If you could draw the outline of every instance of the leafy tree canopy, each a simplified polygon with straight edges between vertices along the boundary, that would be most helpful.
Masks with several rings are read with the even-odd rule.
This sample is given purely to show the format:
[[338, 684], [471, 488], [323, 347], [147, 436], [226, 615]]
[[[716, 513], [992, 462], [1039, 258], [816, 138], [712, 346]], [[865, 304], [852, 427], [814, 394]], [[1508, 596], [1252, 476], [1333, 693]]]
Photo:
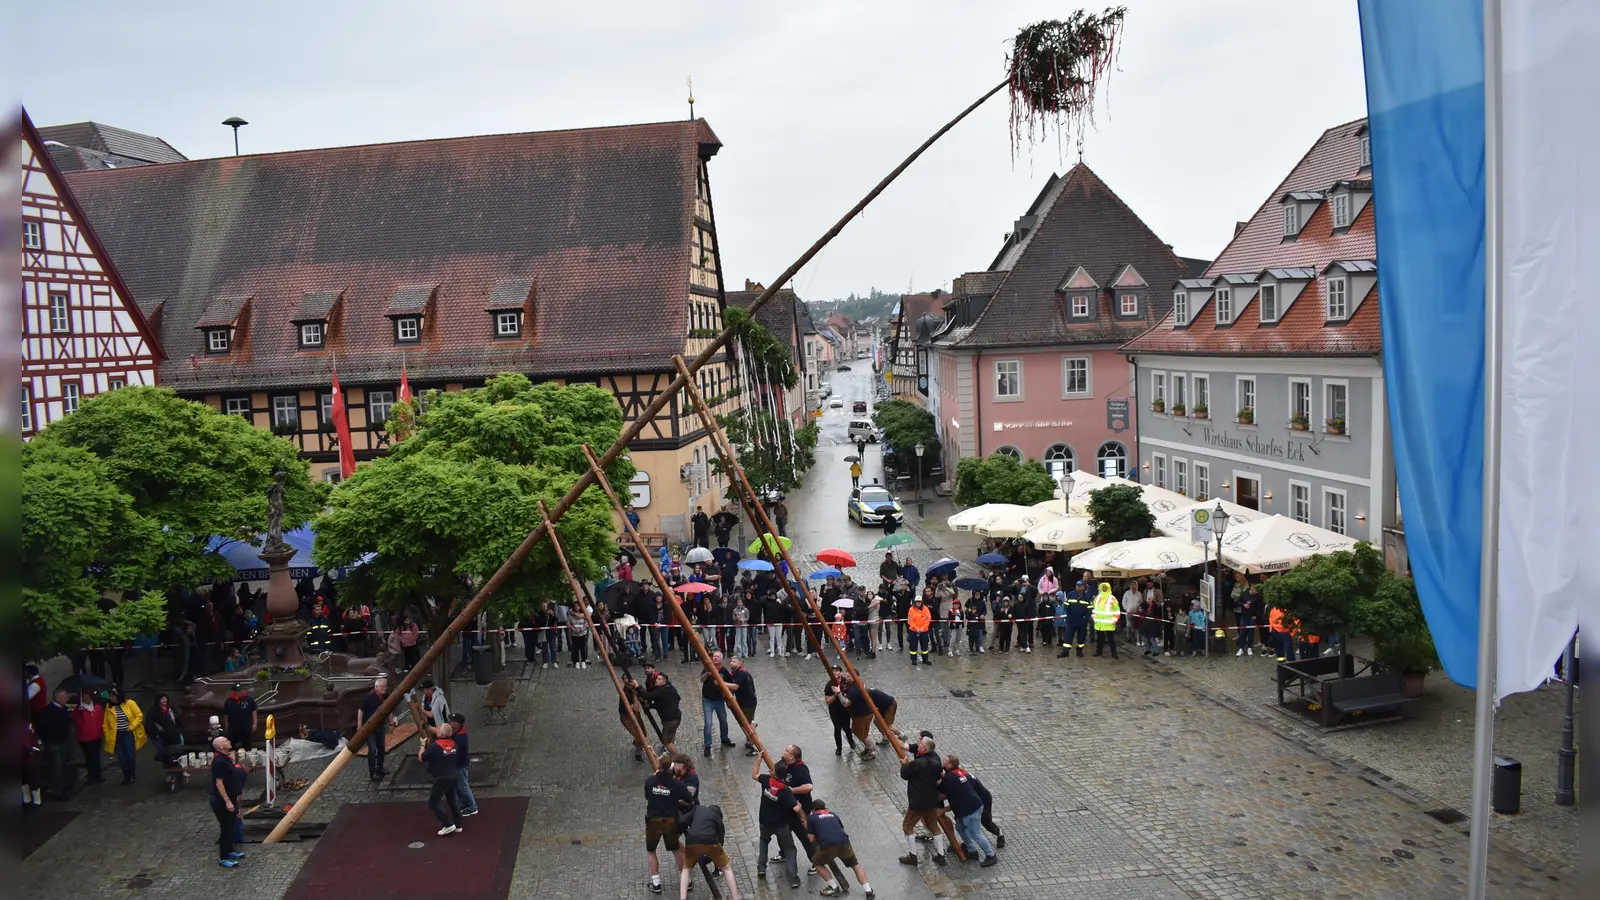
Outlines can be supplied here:
[[1091, 492], [1088, 508], [1092, 519], [1091, 539], [1098, 543], [1141, 539], [1151, 536], [1155, 527], [1154, 515], [1143, 500], [1141, 490], [1135, 485], [1113, 485]]
[[884, 443], [893, 449], [902, 468], [916, 466], [914, 448], [919, 442], [925, 446], [922, 461], [925, 474], [941, 457], [941, 444], [938, 438], [936, 424], [931, 413], [904, 400], [890, 400], [876, 405], [873, 415], [874, 424], [883, 432]]
[[1055, 489], [1055, 482], [1039, 462], [1032, 460], [1023, 462], [1008, 454], [995, 453], [985, 458], [970, 457], [962, 460], [957, 464], [955, 501], [965, 506], [974, 506], [986, 503], [1005, 503], [1021, 505], [1031, 505], [1051, 499]]
[[1440, 665], [1412, 579], [1400, 576], [1385, 567], [1381, 552], [1367, 542], [1359, 542], [1353, 550], [1312, 557], [1291, 570], [1267, 579], [1262, 590], [1268, 605], [1282, 609], [1309, 633], [1345, 636], [1366, 635], [1372, 637], [1378, 661], [1403, 671], [1430, 671]]
[[[815, 421], [795, 430], [787, 420], [763, 408], [748, 406], [740, 412], [719, 417], [718, 421], [723, 427], [735, 454], [753, 488], [759, 493], [771, 491], [786, 492], [798, 487], [800, 479], [815, 463], [815, 449], [820, 432]], [[712, 458], [711, 463], [713, 471], [721, 471], [720, 458]]]
[[807, 304], [813, 308], [813, 314], [825, 317], [830, 313], [836, 311], [850, 318], [858, 320], [873, 316], [888, 316], [901, 298], [901, 294], [881, 292], [876, 287], [872, 287], [867, 295], [859, 295], [853, 292], [845, 298]]
[[794, 388], [798, 383], [798, 372], [788, 347], [779, 341], [745, 309], [737, 307], [728, 307], [722, 316], [726, 325], [732, 328], [739, 347], [748, 354], [760, 380], [765, 382], [770, 378], [773, 383], [781, 383], [784, 388]]
[[[417, 614], [437, 631], [476, 587], [488, 579], [539, 522], [538, 500], [553, 507], [587, 467], [581, 446], [608, 447], [622, 431], [622, 413], [610, 393], [591, 386], [534, 385], [518, 374], [501, 374], [479, 389], [448, 393], [431, 392], [411, 436], [396, 446], [391, 456], [364, 464], [333, 492], [329, 511], [316, 521], [315, 561], [322, 569], [350, 565], [372, 554], [371, 559], [353, 570], [345, 593], [393, 611]], [[579, 578], [595, 579], [615, 549], [613, 516], [603, 492], [594, 487], [562, 518], [557, 528], [572, 567]], [[491, 612], [513, 617], [527, 613], [537, 600], [565, 596], [569, 589], [550, 544], [542, 541], [490, 605]], [[634, 468], [624, 457], [607, 470], [614, 487], [623, 492]]]

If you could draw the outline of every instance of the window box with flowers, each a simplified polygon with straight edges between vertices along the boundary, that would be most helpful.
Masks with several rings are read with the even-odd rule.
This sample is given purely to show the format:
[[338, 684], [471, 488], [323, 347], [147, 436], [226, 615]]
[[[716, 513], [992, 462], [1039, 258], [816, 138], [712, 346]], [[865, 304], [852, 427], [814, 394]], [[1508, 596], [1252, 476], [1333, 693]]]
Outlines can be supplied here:
[[1196, 405], [1193, 409], [1193, 417], [1197, 419], [1208, 419], [1208, 407], [1204, 405]]
[[1152, 411], [1156, 413], [1166, 413], [1166, 405], [1164, 400], [1158, 399], [1152, 402], [1151, 407]]
[[271, 427], [271, 432], [276, 435], [280, 436], [289, 437], [298, 433], [300, 429], [297, 422], [280, 420], [273, 423]]
[[1239, 410], [1237, 416], [1237, 423], [1243, 425], [1250, 425], [1254, 424], [1254, 412], [1252, 407], [1244, 407]]
[[1185, 405], [1181, 403], [1177, 403], [1172, 406], [1172, 415], [1177, 416], [1184, 416], [1186, 413], [1186, 409]]
[[1305, 431], [1309, 429], [1309, 421], [1307, 416], [1298, 414], [1291, 417], [1290, 424], [1292, 430]]
[[1325, 421], [1326, 432], [1331, 435], [1344, 435], [1346, 432], [1346, 423], [1344, 419], [1340, 418], [1330, 418]]

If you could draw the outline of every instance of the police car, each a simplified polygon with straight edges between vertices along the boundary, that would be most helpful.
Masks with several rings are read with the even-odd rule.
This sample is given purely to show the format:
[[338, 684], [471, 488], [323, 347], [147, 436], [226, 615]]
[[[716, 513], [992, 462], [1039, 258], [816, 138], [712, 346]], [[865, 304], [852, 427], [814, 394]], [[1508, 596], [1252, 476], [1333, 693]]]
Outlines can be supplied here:
[[848, 517], [864, 525], [882, 525], [883, 517], [878, 510], [886, 506], [893, 508], [891, 514], [896, 522], [904, 522], [901, 504], [887, 489], [880, 485], [873, 484], [852, 490], [848, 507]]

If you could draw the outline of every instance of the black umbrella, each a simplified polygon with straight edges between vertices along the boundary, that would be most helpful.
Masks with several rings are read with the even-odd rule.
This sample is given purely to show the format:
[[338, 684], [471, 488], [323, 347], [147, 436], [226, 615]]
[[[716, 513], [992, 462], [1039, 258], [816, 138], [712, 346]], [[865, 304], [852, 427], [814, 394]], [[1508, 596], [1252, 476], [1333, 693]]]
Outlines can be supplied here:
[[637, 582], [629, 582], [617, 581], [607, 586], [600, 594], [599, 601], [614, 613], [622, 613], [627, 611], [632, 600], [639, 592]]
[[954, 581], [953, 585], [957, 590], [972, 591], [982, 591], [988, 589], [988, 584], [984, 579], [975, 577], [964, 577]]
[[712, 551], [713, 556], [719, 564], [725, 567], [735, 565], [742, 557], [739, 551], [730, 547], [719, 547]]
[[75, 694], [86, 691], [93, 691], [109, 687], [111, 683], [104, 679], [88, 673], [70, 675], [58, 684], [58, 688], [63, 689]]
[[860, 462], [861, 457], [853, 454], [843, 457], [844, 461], [853, 463]]

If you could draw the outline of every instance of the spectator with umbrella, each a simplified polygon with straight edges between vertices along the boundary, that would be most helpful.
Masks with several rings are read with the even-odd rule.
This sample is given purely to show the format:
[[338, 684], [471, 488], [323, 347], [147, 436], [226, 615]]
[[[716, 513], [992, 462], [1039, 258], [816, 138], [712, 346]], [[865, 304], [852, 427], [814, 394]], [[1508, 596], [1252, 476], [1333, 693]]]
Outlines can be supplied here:
[[[973, 591], [966, 602], [964, 611], [969, 652], [973, 654], [984, 653], [985, 623], [988, 608], [982, 592], [969, 587], [965, 589]], [[967, 579], [971, 581], [982, 581], [978, 579]]]
[[729, 509], [725, 507], [712, 517], [712, 525], [719, 548], [727, 547], [734, 527], [740, 522], [739, 517]]

